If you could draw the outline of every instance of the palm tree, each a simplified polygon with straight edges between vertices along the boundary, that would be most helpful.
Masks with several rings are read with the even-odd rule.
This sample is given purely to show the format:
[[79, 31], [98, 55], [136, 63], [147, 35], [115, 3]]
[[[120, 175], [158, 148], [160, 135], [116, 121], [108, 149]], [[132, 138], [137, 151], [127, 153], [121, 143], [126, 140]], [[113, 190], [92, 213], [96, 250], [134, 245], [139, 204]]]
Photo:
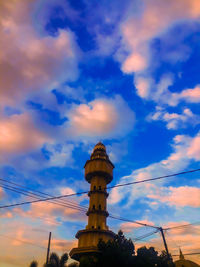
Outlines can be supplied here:
[[68, 255], [69, 254], [65, 253], [59, 258], [59, 257], [56, 253], [52, 252], [54, 253], [51, 253], [49, 260], [49, 262], [43, 266], [46, 267], [66, 267], [66, 265], [65, 265], [68, 259]]

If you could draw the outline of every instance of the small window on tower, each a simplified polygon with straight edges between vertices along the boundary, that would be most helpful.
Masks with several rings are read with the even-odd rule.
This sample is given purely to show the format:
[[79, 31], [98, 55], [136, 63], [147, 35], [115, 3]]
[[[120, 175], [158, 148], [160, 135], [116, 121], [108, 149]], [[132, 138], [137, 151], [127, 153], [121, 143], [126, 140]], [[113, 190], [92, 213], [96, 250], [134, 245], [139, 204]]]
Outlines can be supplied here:
[[95, 210], [95, 205], [93, 205], [93, 210]]
[[94, 186], [93, 189], [96, 190], [96, 186]]
[[98, 228], [99, 229], [101, 229], [99, 225]]
[[99, 186], [99, 190], [101, 190], [101, 186]]
[[92, 226], [92, 229], [94, 229], [94, 226]]
[[99, 210], [101, 210], [101, 204], [99, 204]]

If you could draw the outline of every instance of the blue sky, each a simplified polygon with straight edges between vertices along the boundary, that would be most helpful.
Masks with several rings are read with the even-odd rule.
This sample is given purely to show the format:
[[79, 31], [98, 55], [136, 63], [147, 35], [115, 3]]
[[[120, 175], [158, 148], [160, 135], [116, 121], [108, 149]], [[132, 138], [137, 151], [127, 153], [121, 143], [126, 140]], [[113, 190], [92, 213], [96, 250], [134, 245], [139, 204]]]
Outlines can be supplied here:
[[[57, 195], [88, 190], [89, 186], [84, 179], [84, 164], [89, 157], [95, 144], [100, 140], [105, 144], [111, 160], [115, 166], [113, 184], [136, 181], [199, 168], [200, 150], [200, 78], [199, 74], [200, 46], [200, 5], [198, 0], [102, 1], [68, 1], [60, 0], [38, 1], [11, 1], [1, 3], [0, 20], [1, 49], [0, 62], [0, 178], [53, 195]], [[44, 263], [45, 249], [28, 246], [22, 242], [29, 242], [46, 247], [48, 232], [52, 230], [52, 250], [61, 253], [76, 246], [75, 233], [86, 226], [87, 218], [84, 213], [52, 204], [40, 203], [1, 211], [1, 241], [0, 257], [4, 267], [25, 266], [34, 258]], [[110, 190], [107, 209], [114, 214], [129, 219], [166, 227], [195, 222], [199, 221], [200, 191], [200, 182], [198, 172], [159, 181]], [[200, 229], [197, 226], [171, 231], [166, 236], [170, 252], [176, 255], [180, 246], [185, 253], [196, 252], [199, 247], [197, 234]], [[134, 238], [152, 230], [130, 223], [125, 223], [109, 218], [108, 223], [109, 227], [116, 232], [121, 228], [127, 237]], [[0, 188], [1, 205], [20, 202], [31, 198]], [[163, 249], [160, 236], [155, 235], [135, 245], [154, 245], [158, 250]], [[87, 195], [67, 200], [88, 206]], [[199, 256], [190, 258], [199, 262]], [[16, 255], [10, 256], [14, 250]], [[10, 235], [16, 239], [9, 239]]]

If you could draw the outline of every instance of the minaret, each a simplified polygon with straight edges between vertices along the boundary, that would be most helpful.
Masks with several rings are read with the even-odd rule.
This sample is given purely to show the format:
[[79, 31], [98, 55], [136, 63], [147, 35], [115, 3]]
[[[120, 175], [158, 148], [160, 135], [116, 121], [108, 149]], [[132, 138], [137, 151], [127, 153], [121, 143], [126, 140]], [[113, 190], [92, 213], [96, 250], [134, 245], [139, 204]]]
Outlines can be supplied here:
[[77, 232], [76, 237], [78, 240], [78, 248], [73, 248], [70, 252], [71, 258], [78, 260], [84, 255], [88, 254], [92, 255], [98, 253], [98, 243], [100, 239], [106, 242], [114, 238], [115, 234], [111, 231], [109, 229], [106, 223], [106, 220], [108, 216], [107, 207], [107, 200], [108, 194], [106, 190], [107, 184], [111, 182], [113, 178], [113, 170], [114, 166], [107, 155], [105, 146], [100, 142], [94, 147], [93, 153], [91, 155], [90, 160], [87, 161], [84, 167], [85, 169], [85, 178], [88, 183], [90, 183], [90, 190], [88, 194], [90, 199], [89, 204], [89, 208], [86, 214], [88, 217], [88, 224], [85, 229]]

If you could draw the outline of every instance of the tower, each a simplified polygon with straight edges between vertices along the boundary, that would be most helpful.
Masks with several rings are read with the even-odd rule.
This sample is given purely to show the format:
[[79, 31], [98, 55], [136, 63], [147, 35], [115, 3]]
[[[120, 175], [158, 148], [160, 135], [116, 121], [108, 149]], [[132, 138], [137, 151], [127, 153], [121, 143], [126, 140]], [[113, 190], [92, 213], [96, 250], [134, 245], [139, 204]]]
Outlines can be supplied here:
[[105, 146], [100, 142], [95, 146], [91, 155], [90, 160], [87, 160], [85, 166], [85, 178], [88, 183], [90, 183], [90, 190], [88, 194], [89, 198], [90, 198], [88, 210], [86, 214], [88, 217], [88, 224], [85, 229], [77, 232], [76, 237], [78, 240], [78, 248], [73, 248], [70, 252], [71, 258], [78, 260], [84, 255], [93, 254], [98, 253], [98, 243], [100, 239], [106, 242], [114, 238], [115, 234], [111, 231], [109, 229], [106, 223], [106, 220], [108, 216], [107, 207], [107, 200], [108, 194], [106, 190], [107, 184], [111, 182], [113, 178], [113, 170], [114, 166], [107, 155]]

